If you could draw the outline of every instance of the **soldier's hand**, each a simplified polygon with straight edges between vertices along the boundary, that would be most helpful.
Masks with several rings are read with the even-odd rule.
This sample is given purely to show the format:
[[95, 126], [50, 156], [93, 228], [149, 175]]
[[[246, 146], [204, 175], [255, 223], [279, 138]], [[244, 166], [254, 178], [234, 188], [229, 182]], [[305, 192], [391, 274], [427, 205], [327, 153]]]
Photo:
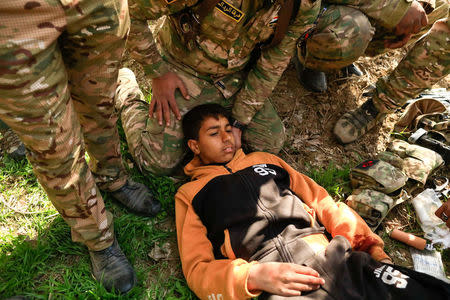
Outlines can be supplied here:
[[442, 206], [436, 210], [435, 215], [441, 219], [445, 222], [448, 228], [450, 228], [450, 200], [447, 200]]
[[419, 33], [422, 27], [428, 25], [428, 19], [425, 11], [421, 4], [417, 1], [413, 1], [410, 7], [404, 16], [399, 23], [395, 28], [395, 33], [398, 38], [394, 40], [385, 40], [385, 47], [392, 49], [403, 47], [411, 38], [413, 34]]
[[241, 144], [242, 133], [241, 129], [234, 127], [232, 127], [232, 133], [234, 137], [235, 143], [235, 148], [236, 150], [241, 148], [242, 142]]
[[161, 126], [164, 118], [167, 126], [171, 125], [170, 124], [170, 111], [172, 111], [177, 119], [181, 121], [181, 115], [176, 102], [175, 97], [175, 93], [176, 89], [179, 89], [183, 97], [187, 100], [189, 100], [189, 95], [186, 87], [182, 80], [173, 72], [169, 72], [161, 76], [152, 80], [152, 98], [149, 109], [149, 116], [152, 118], [155, 112], [158, 121]]
[[266, 263], [255, 264], [251, 266], [248, 277], [247, 286], [250, 291], [265, 291], [270, 293], [287, 297], [300, 295], [302, 291], [308, 291], [315, 290], [325, 283], [324, 279], [320, 277], [319, 273], [312, 268], [292, 263], [287, 263], [270, 262]]

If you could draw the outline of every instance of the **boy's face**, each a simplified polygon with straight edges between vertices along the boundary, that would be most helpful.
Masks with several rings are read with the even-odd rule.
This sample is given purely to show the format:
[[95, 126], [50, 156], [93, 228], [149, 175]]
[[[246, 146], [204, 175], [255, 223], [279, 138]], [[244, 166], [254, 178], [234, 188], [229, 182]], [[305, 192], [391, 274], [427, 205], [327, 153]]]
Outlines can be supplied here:
[[198, 136], [198, 140], [189, 139], [188, 144], [189, 148], [197, 155], [198, 155], [204, 164], [219, 163], [227, 163], [232, 159], [236, 151], [234, 139], [228, 119], [220, 115], [218, 119], [211, 117], [207, 117], [202, 123]]

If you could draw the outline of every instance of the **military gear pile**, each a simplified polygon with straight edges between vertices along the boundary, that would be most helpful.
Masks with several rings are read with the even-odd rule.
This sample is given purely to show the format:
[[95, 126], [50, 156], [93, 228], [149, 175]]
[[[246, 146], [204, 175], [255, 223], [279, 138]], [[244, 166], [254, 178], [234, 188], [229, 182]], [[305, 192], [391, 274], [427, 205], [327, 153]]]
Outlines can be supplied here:
[[417, 185], [422, 186], [427, 182], [428, 175], [444, 163], [442, 157], [437, 153], [432, 150], [417, 145], [413, 145], [401, 140], [394, 140], [388, 147], [388, 151], [380, 152], [377, 160], [367, 160], [352, 169], [350, 176], [351, 184], [355, 189], [352, 195], [347, 198], [346, 203], [356, 211], [367, 223], [372, 230], [376, 229], [392, 208], [406, 200], [408, 194], [403, 190], [408, 180]]
[[[352, 195], [347, 198], [347, 204], [360, 214], [372, 230], [376, 229], [384, 218], [394, 206], [404, 201], [407, 194], [403, 189], [407, 189], [406, 184], [410, 182], [412, 186], [424, 187], [431, 173], [445, 163], [442, 156], [434, 150], [436, 143], [440, 143], [446, 147], [450, 145], [449, 123], [450, 117], [450, 93], [443, 89], [437, 89], [423, 94], [409, 104], [404, 113], [397, 123], [395, 129], [408, 138], [409, 143], [403, 140], [395, 139], [388, 145], [387, 150], [378, 154], [377, 159], [364, 161], [352, 170], [350, 176], [352, 186], [355, 190]], [[424, 130], [427, 139], [436, 142], [429, 144], [429, 148], [418, 146]]]
[[404, 113], [396, 124], [395, 129], [409, 135], [408, 141], [431, 149], [439, 153], [447, 164], [450, 160], [450, 93], [443, 89], [434, 89], [429, 92], [423, 94], [408, 105]]
[[379, 154], [379, 157], [387, 161], [401, 170], [410, 178], [424, 185], [425, 185], [429, 174], [444, 163], [442, 157], [434, 151], [417, 145], [413, 145], [401, 140], [395, 140], [389, 145], [388, 149], [393, 152], [383, 152]]

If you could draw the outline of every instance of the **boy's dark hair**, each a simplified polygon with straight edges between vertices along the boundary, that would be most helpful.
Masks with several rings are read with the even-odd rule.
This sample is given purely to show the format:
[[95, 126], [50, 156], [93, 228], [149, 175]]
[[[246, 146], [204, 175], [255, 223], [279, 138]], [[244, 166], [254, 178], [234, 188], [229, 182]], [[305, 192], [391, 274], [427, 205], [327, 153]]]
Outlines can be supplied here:
[[222, 116], [229, 119], [229, 114], [226, 109], [222, 106], [218, 104], [212, 103], [205, 104], [199, 105], [190, 110], [183, 118], [182, 123], [182, 127], [185, 141], [187, 142], [189, 139], [198, 140], [199, 135], [199, 131], [201, 127], [204, 120], [209, 117], [213, 117], [217, 119]]

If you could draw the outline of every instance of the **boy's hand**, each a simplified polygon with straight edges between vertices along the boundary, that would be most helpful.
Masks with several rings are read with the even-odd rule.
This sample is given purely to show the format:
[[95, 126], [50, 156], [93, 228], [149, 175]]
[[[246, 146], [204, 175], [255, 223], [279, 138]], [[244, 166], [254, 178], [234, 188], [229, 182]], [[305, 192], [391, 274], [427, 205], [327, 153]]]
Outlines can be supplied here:
[[184, 83], [176, 74], [172, 72], [168, 72], [160, 77], [152, 79], [152, 97], [149, 109], [149, 116], [153, 117], [154, 112], [156, 112], [156, 116], [160, 125], [162, 125], [163, 117], [166, 122], [166, 126], [170, 126], [170, 110], [172, 110], [177, 120], [181, 120], [181, 115], [178, 108], [175, 98], [175, 92], [177, 88], [178, 88], [185, 99], [189, 101], [189, 95]]
[[234, 127], [232, 127], [232, 132], [234, 139], [235, 145], [235, 149], [237, 150], [241, 148], [241, 147], [242, 130], [241, 129]]
[[286, 263], [270, 262], [266, 263], [256, 264], [251, 266], [247, 282], [247, 288], [250, 290], [258, 290], [265, 291], [270, 293], [287, 297], [301, 295], [301, 291], [308, 291], [315, 290], [325, 283], [324, 279], [321, 278], [318, 272], [311, 268], [291, 263]]

